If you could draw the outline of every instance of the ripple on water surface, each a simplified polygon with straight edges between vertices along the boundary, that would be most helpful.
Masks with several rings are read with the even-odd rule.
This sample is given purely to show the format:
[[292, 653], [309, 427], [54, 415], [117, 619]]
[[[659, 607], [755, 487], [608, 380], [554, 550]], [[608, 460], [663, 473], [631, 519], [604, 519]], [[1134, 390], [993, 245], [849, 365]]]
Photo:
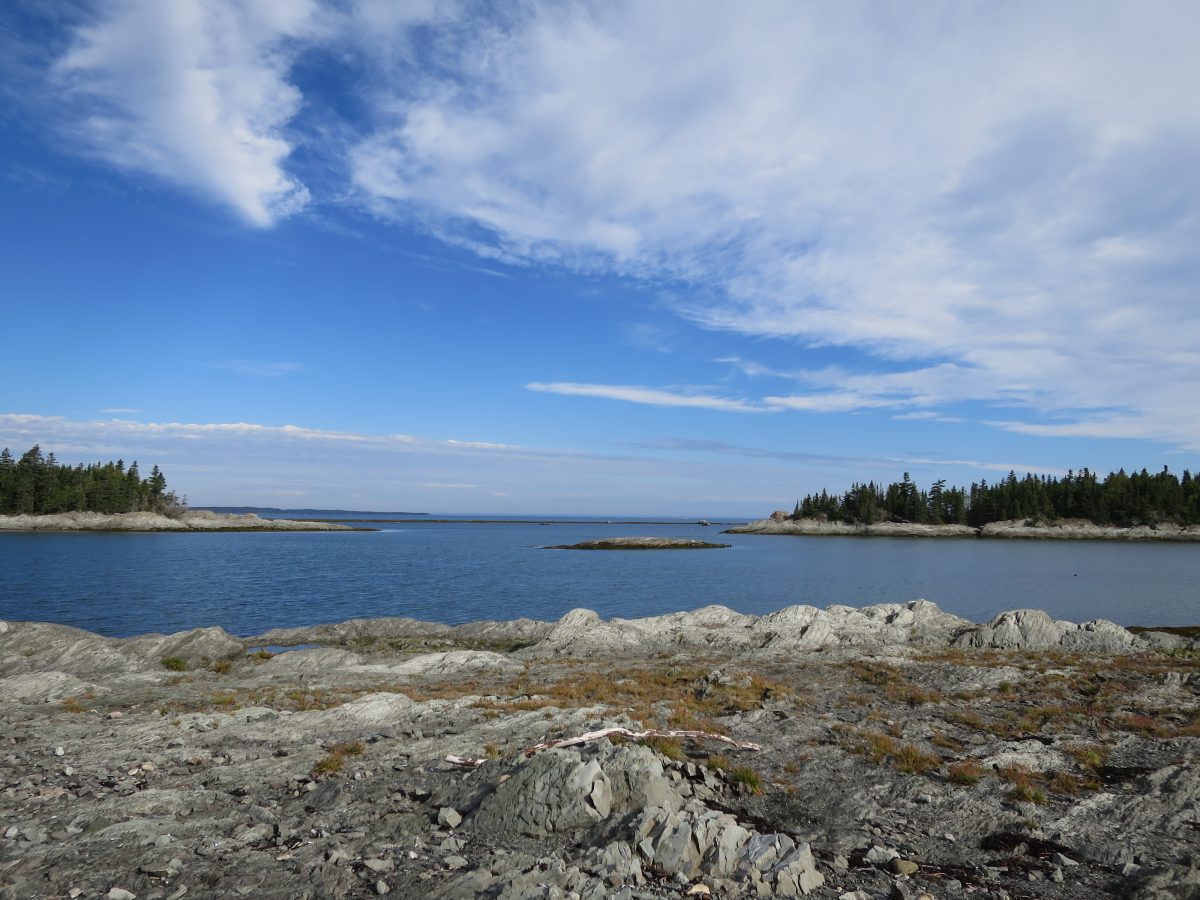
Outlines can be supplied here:
[[716, 540], [717, 529], [694, 525], [520, 524], [418, 523], [375, 533], [0, 534], [0, 619], [56, 621], [115, 636], [217, 624], [238, 634], [359, 617], [402, 616], [449, 623], [521, 617], [554, 620], [576, 606], [593, 608], [605, 616], [639, 617], [718, 603], [756, 615], [796, 603], [861, 605], [925, 598], [968, 619], [984, 620], [1005, 609], [1036, 607], [1074, 622], [1103, 617], [1125, 624], [1200, 624], [1200, 545], [723, 535], [730, 548], [708, 554], [661, 551], [552, 552], [540, 547], [631, 534]]

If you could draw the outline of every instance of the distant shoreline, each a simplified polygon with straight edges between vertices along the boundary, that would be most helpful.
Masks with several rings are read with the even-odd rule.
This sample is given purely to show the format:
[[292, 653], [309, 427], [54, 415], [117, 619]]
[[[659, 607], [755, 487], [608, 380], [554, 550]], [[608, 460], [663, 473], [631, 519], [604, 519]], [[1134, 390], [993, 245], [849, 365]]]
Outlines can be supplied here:
[[0, 516], [0, 533], [72, 533], [85, 532], [152, 533], [341, 531], [371, 531], [375, 529], [349, 527], [345, 525], [282, 519], [263, 519], [253, 514], [220, 514], [205, 510], [188, 510], [174, 517], [146, 512], [107, 514], [92, 512], [74, 512], [40, 515]]
[[1066, 520], [1045, 524], [1030, 525], [1021, 520], [993, 522], [977, 528], [965, 525], [946, 525], [888, 522], [869, 524], [832, 522], [815, 519], [793, 519], [771, 517], [728, 529], [722, 533], [806, 536], [896, 537], [995, 539], [1006, 540], [1072, 540], [1138, 542], [1168, 542], [1183, 543], [1200, 542], [1200, 526], [1178, 526], [1174, 525], [1121, 527], [1105, 526], [1078, 520]]

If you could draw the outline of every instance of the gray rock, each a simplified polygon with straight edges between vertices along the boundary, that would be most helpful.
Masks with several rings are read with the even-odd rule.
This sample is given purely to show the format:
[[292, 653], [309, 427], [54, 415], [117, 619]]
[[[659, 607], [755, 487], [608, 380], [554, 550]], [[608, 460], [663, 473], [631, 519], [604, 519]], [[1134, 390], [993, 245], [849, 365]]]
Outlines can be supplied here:
[[439, 825], [444, 827], [455, 828], [461, 824], [462, 820], [461, 814], [456, 810], [450, 807], [443, 807], [439, 810], [437, 820]]
[[873, 865], [884, 865], [889, 863], [893, 860], [899, 858], [900, 854], [896, 850], [875, 845], [871, 847], [864, 856], [865, 861]]

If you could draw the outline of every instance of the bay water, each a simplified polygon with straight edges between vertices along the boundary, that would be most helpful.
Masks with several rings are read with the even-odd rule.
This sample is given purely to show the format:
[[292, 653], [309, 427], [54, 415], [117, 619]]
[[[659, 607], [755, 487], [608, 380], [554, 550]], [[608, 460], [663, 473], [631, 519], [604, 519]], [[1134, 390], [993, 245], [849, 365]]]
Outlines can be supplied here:
[[[375, 532], [83, 534], [0, 534], [0, 619], [58, 622], [116, 637], [216, 625], [236, 634], [253, 635], [270, 628], [316, 624], [363, 617], [400, 616], [447, 623], [523, 617], [553, 621], [575, 607], [592, 608], [604, 616], [639, 617], [718, 604], [756, 615], [794, 604], [858, 606], [925, 598], [960, 616], [981, 622], [1007, 609], [1038, 608], [1074, 622], [1103, 617], [1125, 625], [1200, 625], [1200, 545], [1181, 544], [731, 535], [693, 523], [660, 524], [511, 519], [504, 522], [374, 522]], [[732, 544], [727, 550], [567, 551], [542, 547], [621, 535], [647, 535], [705, 539]]]

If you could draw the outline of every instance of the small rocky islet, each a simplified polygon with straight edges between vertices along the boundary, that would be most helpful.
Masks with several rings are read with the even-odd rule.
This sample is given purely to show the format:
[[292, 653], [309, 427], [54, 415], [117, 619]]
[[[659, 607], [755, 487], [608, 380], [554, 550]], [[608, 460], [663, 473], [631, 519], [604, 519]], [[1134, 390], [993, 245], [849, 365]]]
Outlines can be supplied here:
[[729, 544], [711, 542], [690, 538], [647, 536], [622, 536], [601, 539], [589, 540], [569, 545], [555, 545], [542, 548], [557, 550], [676, 550], [721, 549], [731, 547]]
[[[797, 606], [756, 617], [717, 607], [629, 621], [575, 609], [557, 622], [482, 622], [453, 627], [402, 619], [359, 620], [237, 638], [217, 628], [117, 640], [46, 623], [0, 622], [0, 897], [208, 897], [650, 897], [1000, 898], [1191, 897], [1199, 893], [1200, 707], [1195, 671], [1200, 642], [1186, 634], [1129, 631], [1109, 622], [1067, 623], [1033, 610], [1016, 610], [979, 625], [915, 601], [862, 608]], [[658, 731], [644, 740], [611, 737], [539, 751], [538, 744], [611, 728]], [[265, 646], [307, 645], [273, 655]]]

